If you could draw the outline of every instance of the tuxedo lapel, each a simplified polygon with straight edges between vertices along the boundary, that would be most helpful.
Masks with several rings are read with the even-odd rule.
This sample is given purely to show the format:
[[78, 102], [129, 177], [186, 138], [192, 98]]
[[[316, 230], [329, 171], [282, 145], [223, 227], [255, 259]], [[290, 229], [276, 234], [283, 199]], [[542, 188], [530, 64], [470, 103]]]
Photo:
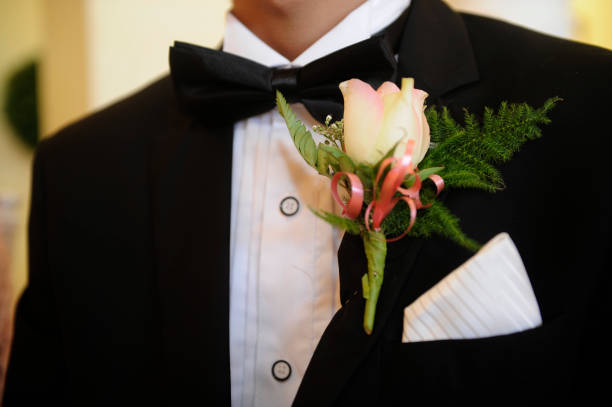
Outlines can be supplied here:
[[[422, 239], [405, 238], [396, 243], [389, 244], [385, 272], [385, 278], [378, 301], [374, 330], [369, 336], [364, 333], [362, 325], [364, 305], [361, 290], [361, 277], [367, 270], [367, 263], [360, 237], [345, 234], [339, 253], [342, 306], [329, 324], [320, 341], [311, 360], [292, 406], [328, 406], [334, 403], [351, 377], [368, 356], [395, 307], [400, 292], [404, 286], [412, 281], [423, 279], [424, 269], [413, 269], [423, 243]], [[403, 77], [415, 77], [416, 87], [430, 93], [430, 100], [439, 101], [441, 96], [464, 85], [477, 81], [479, 77], [470, 42], [461, 17], [438, 0], [413, 0], [399, 49], [398, 82]]]
[[462, 17], [439, 0], [412, 0], [410, 13], [408, 19], [399, 48], [398, 71], [398, 81], [403, 77], [410, 77], [415, 78], [415, 87], [427, 91], [429, 95], [429, 101], [436, 100], [439, 96], [465, 85], [475, 82], [479, 80], [479, 74], [471, 43]]
[[[422, 241], [406, 238], [399, 242], [389, 245], [386, 266], [385, 282], [382, 287], [377, 307], [376, 321], [371, 336], [365, 333], [363, 327], [363, 315], [365, 303], [360, 289], [354, 291], [352, 295], [344, 301], [342, 308], [337, 312], [325, 331], [310, 362], [293, 404], [294, 407], [303, 406], [315, 406], [323, 407], [332, 405], [351, 376], [367, 356], [372, 347], [379, 337], [383, 326], [395, 303], [402, 281], [410, 271], [419, 251]], [[346, 235], [339, 250], [339, 264], [341, 273], [350, 273], [360, 281], [361, 276], [368, 270], [362, 242], [360, 236]], [[402, 274], [386, 271], [399, 269], [406, 270]]]
[[170, 128], [156, 139], [152, 153], [153, 183], [152, 193], [154, 233], [161, 325], [162, 346], [165, 366], [159, 372], [166, 372], [165, 384], [174, 404], [187, 404], [195, 399], [206, 405], [229, 405], [230, 395], [229, 382], [229, 252], [232, 127], [206, 128], [198, 120], [182, 115], [174, 105], [171, 109]]

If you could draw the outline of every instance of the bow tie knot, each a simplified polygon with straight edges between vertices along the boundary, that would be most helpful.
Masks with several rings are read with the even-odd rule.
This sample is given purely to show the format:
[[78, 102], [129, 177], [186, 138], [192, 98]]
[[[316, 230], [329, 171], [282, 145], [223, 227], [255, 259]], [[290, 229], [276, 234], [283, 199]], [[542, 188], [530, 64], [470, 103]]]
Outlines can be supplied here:
[[299, 101], [299, 96], [298, 77], [301, 68], [273, 68], [271, 71], [270, 88], [274, 90], [279, 90], [285, 97], [289, 103], [293, 103]]
[[178, 42], [170, 50], [170, 60], [171, 74], [180, 104], [186, 111], [211, 124], [223, 124], [236, 121], [274, 109], [276, 90], [280, 90], [290, 103], [301, 102], [316, 120], [323, 122], [327, 114], [331, 114], [338, 121], [343, 115], [342, 95], [338, 87], [340, 82], [357, 77], [376, 87], [385, 80], [391, 80], [395, 73], [396, 62], [389, 44], [383, 35], [378, 35], [335, 52], [299, 68], [271, 68], [233, 54]]

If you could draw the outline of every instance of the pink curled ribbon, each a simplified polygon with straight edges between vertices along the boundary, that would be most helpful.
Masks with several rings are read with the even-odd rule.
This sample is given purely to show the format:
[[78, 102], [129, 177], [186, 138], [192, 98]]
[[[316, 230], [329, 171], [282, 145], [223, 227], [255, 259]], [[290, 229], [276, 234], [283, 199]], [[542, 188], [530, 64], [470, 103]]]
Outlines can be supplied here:
[[[430, 207], [432, 203], [423, 206], [420, 197], [422, 182], [419, 176], [412, 167], [412, 155], [415, 141], [409, 140], [406, 146], [405, 154], [401, 157], [391, 157], [384, 159], [379, 168], [375, 181], [373, 195], [375, 199], [367, 206], [364, 216], [365, 224], [368, 231], [372, 228], [376, 231], [380, 231], [380, 227], [384, 219], [393, 209], [399, 201], [403, 201], [410, 207], [410, 223], [404, 232], [395, 238], [387, 239], [387, 242], [394, 242], [404, 237], [412, 228], [416, 219], [418, 209]], [[345, 172], [337, 172], [332, 179], [331, 189], [333, 197], [343, 209], [342, 214], [351, 219], [356, 219], [360, 214], [364, 196], [362, 183], [356, 174]], [[349, 179], [351, 188], [350, 196], [346, 204], [340, 197], [337, 190], [338, 182], [344, 175]], [[428, 177], [436, 185], [436, 198], [444, 188], [444, 181], [440, 176], [434, 174]], [[414, 174], [415, 180], [412, 186], [408, 188], [402, 188], [401, 186], [407, 174]], [[391, 167], [383, 179], [379, 193], [377, 188], [387, 167]]]
[[[363, 204], [364, 194], [362, 183], [357, 175], [349, 172], [337, 172], [332, 179], [331, 185], [332, 193], [334, 198], [342, 208], [342, 215], [346, 216], [350, 219], [355, 219], [359, 216]], [[344, 175], [349, 179], [351, 190], [349, 199], [345, 204], [338, 194], [337, 186], [339, 181]]]

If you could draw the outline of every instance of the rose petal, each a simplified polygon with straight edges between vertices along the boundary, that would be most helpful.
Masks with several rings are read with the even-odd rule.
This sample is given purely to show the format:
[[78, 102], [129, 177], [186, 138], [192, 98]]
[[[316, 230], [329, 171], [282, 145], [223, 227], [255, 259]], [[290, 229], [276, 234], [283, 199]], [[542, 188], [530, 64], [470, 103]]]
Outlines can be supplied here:
[[386, 95], [384, 99], [385, 103], [385, 109], [383, 123], [377, 146], [377, 150], [381, 157], [397, 144], [394, 155], [399, 156], [403, 156], [406, 146], [407, 140], [415, 140], [415, 144], [419, 145], [416, 138], [420, 136], [420, 122], [418, 130], [416, 128], [417, 122], [412, 111], [412, 100], [413, 80], [405, 78], [402, 81], [402, 89], [396, 93]]
[[414, 89], [412, 94], [413, 110], [417, 123], [416, 131], [420, 132], [420, 137], [418, 137], [414, 152], [413, 160], [415, 167], [423, 159], [429, 147], [430, 141], [430, 131], [428, 123], [424, 114], [424, 104], [425, 100], [428, 96], [428, 93], [418, 89]]
[[377, 92], [381, 98], [385, 98], [383, 97], [388, 94], [400, 92], [400, 88], [394, 83], [393, 82], [385, 81], [382, 85], [381, 84], [377, 90]]
[[354, 160], [358, 162], [367, 162], [372, 163], [370, 159], [375, 147], [377, 138], [382, 124], [384, 109], [382, 98], [370, 85], [358, 79], [351, 79], [341, 83], [339, 86], [344, 98], [344, 141], [347, 154]]

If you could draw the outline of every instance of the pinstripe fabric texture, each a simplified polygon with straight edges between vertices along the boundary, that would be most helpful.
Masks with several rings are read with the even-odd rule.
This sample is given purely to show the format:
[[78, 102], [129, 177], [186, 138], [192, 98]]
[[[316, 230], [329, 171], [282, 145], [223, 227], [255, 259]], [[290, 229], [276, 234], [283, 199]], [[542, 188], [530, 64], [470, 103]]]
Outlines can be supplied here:
[[520, 256], [510, 236], [506, 233], [501, 233], [492, 239], [475, 255], [404, 309], [404, 323], [402, 342], [411, 342], [452, 339], [469, 339], [514, 333], [539, 326], [542, 322], [539, 308], [526, 271]]

